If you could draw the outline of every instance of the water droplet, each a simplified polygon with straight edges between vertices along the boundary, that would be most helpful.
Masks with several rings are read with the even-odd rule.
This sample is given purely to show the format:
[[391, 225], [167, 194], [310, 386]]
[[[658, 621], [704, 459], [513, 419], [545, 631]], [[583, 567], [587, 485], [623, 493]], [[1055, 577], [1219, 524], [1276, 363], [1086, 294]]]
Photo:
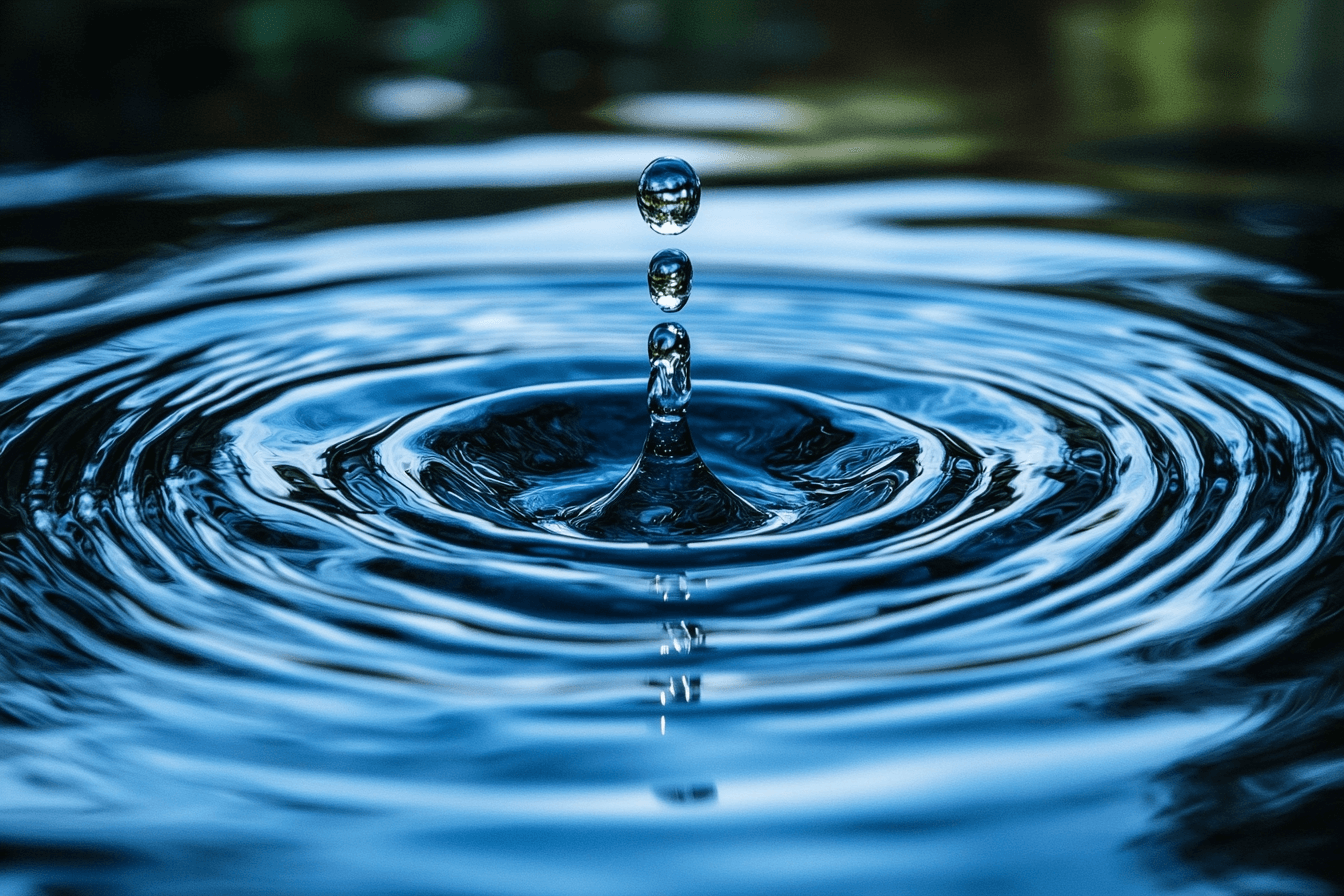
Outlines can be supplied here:
[[661, 234], [679, 234], [688, 228], [698, 212], [701, 194], [699, 178], [689, 164], [680, 159], [662, 157], [654, 160], [644, 169], [638, 185], [637, 200], [642, 217], [653, 230]]
[[689, 298], [692, 284], [693, 271], [689, 256], [677, 249], [665, 249], [658, 253], [651, 259], [648, 271], [648, 283], [651, 300], [664, 312], [675, 312], [684, 307]]
[[684, 356], [689, 359], [690, 350], [689, 335], [685, 328], [675, 322], [666, 322], [657, 325], [651, 329], [648, 341], [648, 349], [650, 362], [676, 355]]
[[648, 348], [651, 367], [648, 388], [648, 405], [651, 415], [657, 420], [668, 422], [684, 418], [691, 393], [689, 336], [686, 330], [676, 323], [662, 323], [652, 329], [649, 336]]

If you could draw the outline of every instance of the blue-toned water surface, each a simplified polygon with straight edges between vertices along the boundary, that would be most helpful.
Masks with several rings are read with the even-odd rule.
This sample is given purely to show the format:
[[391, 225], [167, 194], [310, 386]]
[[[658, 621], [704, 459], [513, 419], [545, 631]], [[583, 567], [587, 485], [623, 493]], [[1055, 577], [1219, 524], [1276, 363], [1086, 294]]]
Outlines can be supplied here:
[[[143, 165], [89, 164], [2, 177], [9, 214], [37, 216], [71, 203], [116, 203], [130, 215], [181, 217], [189, 236], [92, 269], [63, 270], [60, 257], [14, 255], [16, 277], [0, 300], [0, 893], [752, 894], [1319, 893], [1332, 884], [1309, 845], [1335, 836], [1341, 775], [1339, 673], [1344, 421], [1335, 293], [1276, 253], [1251, 254], [1234, 215], [1194, 240], [1152, 235], [1135, 197], [1069, 185], [964, 179], [730, 186], [715, 172], [756, 170], [720, 146], [594, 137], [482, 149], [212, 156]], [[599, 498], [627, 472], [644, 439], [647, 330], [666, 317], [647, 300], [648, 257], [669, 244], [640, 223], [632, 185], [648, 158], [682, 153], [706, 176], [700, 216], [675, 242], [695, 263], [695, 296], [677, 316], [694, 338], [696, 382], [688, 419], [709, 468], [770, 521], [742, 532], [653, 542], [566, 524], [564, 512]], [[466, 217], [359, 215], [375, 192], [559, 186], [588, 192]], [[345, 196], [356, 212], [286, 220], [287, 203]]]

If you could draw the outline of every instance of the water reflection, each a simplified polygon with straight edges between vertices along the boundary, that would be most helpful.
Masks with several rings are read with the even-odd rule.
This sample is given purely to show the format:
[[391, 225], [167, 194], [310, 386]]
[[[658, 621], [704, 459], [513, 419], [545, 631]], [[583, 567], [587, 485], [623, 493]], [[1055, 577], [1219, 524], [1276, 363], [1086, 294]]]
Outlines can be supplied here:
[[471, 91], [466, 85], [446, 79], [429, 76], [387, 77], [372, 80], [356, 93], [356, 103], [360, 112], [371, 120], [386, 124], [401, 124], [445, 118], [466, 108], [471, 98]]
[[[427, 159], [428, 179], [456, 177], [444, 159], [490, 161], [483, 150], [369, 152], [344, 181], [319, 153], [307, 183], [263, 153], [131, 165], [141, 197], [156, 196], [149, 174], [180, 174], [180, 201], [116, 204], [128, 221], [162, 208], [182, 249], [91, 274], [43, 277], [1, 298], [0, 650], [4, 702], [0, 885], [31, 889], [236, 892], [262, 879], [292, 893], [434, 889], [446, 879], [471, 890], [623, 892], [696, 849], [675, 883], [695, 892], [1160, 892], [1124, 844], [1151, 833], [1199, 871], [1266, 892], [1225, 842], [1279, 875], [1330, 877], [1336, 764], [1339, 514], [1344, 434], [1336, 327], [1302, 335], [1336, 299], [1290, 263], [1246, 254], [1243, 202], [1155, 206], [1082, 186], [951, 179], [723, 189], [686, 239], [699, 267], [693, 315], [708, 374], [697, 397], [703, 445], [734, 479], [764, 490], [774, 469], [834, 518], [823, 527], [708, 546], [591, 544], [523, 525], [547, 506], [528, 476], [572, 497], [600, 459], [621, 474], [644, 424], [638, 343], [660, 313], [643, 302], [643, 261], [664, 242], [638, 226], [626, 194], [440, 221], [442, 192], [423, 197], [431, 219], [267, 230], [264, 216], [329, 177], [337, 194], [403, 177], [394, 163]], [[507, 173], [578, 183], [604, 165], [554, 147], [618, 148], [622, 137], [531, 144], [561, 169]], [[232, 188], [248, 198], [233, 232], [195, 243], [188, 215], [218, 218], [236, 209], [206, 201]], [[84, 197], [112, 165], [45, 172]], [[1171, 807], [1154, 833], [1153, 780], [1166, 768]], [[1256, 222], [1317, 228], [1309, 214], [1263, 212]], [[77, 864], [139, 851], [144, 864]]]
[[667, 140], [633, 136], [555, 135], [523, 137], [481, 145], [365, 149], [287, 150], [213, 153], [181, 160], [122, 163], [112, 160], [95, 160], [55, 169], [11, 169], [0, 173], [0, 209], [15, 209], [108, 197], [200, 199], [245, 196], [320, 196], [400, 190], [531, 187], [629, 182], [631, 169], [638, 171], [652, 155], [672, 150], [696, 160], [696, 168], [711, 173], [768, 169], [778, 162], [771, 152], [744, 152], [727, 143], [692, 139]]
[[619, 98], [600, 108], [597, 113], [602, 118], [627, 127], [657, 131], [786, 133], [806, 130], [815, 123], [810, 109], [798, 103], [770, 97], [713, 94], [667, 93], [631, 95]]
[[[1195, 674], [1179, 689], [1144, 689], [1124, 696], [1112, 709], [1126, 714], [1158, 706], [1195, 706], [1226, 702], [1246, 709], [1248, 716], [1225, 738], [1164, 770], [1157, 779], [1165, 791], [1155, 827], [1137, 841], [1162, 879], [1181, 885], [1204, 876], [1244, 891], [1312, 894], [1344, 890], [1344, 860], [1337, 847], [1337, 833], [1344, 828], [1344, 655], [1344, 629], [1338, 609], [1344, 597], [1344, 577], [1327, 565], [1299, 585], [1300, 602], [1287, 600], [1279, 609], [1283, 616], [1260, 624], [1284, 626], [1292, 633], [1243, 659]], [[1146, 660], [1188, 651], [1188, 643], [1156, 644], [1144, 652]], [[1235, 632], [1210, 633], [1211, 640], [1223, 641]]]
[[690, 600], [690, 583], [683, 573], [675, 576], [663, 575], [655, 576], [652, 582], [652, 589], [655, 595], [660, 596], [662, 601], [677, 600]]
[[[693, 649], [699, 649], [704, 647], [706, 642], [706, 635], [703, 629], [696, 623], [681, 620], [674, 623], [664, 623], [663, 627], [668, 639], [668, 643], [661, 646], [660, 651], [663, 655], [678, 654], [690, 654]], [[690, 593], [688, 589], [681, 594], [681, 600], [690, 600]], [[670, 596], [665, 595], [664, 599], [669, 600]]]
[[684, 786], [660, 788], [655, 791], [663, 801], [673, 804], [704, 803], [712, 803], [717, 797], [717, 789], [713, 783], [699, 783]]

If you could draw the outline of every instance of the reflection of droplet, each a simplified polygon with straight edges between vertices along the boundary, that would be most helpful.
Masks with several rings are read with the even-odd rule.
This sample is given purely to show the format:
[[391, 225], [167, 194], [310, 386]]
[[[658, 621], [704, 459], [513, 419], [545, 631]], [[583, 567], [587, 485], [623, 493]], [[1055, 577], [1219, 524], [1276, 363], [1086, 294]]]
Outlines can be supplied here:
[[681, 621], [680, 623], [664, 623], [663, 627], [669, 642], [660, 646], [660, 654], [666, 656], [690, 654], [693, 649], [704, 647], [706, 637], [703, 628], [697, 624], [692, 622]]
[[684, 804], [714, 802], [717, 798], [717, 787], [712, 783], [697, 783], [684, 786], [671, 787], [655, 789], [656, 795], [665, 802], [676, 804]]
[[689, 336], [684, 328], [674, 323], [663, 323], [654, 327], [650, 333], [648, 347], [651, 366], [648, 388], [648, 407], [654, 419], [666, 422], [684, 418], [691, 393]]
[[638, 185], [637, 202], [643, 219], [656, 232], [663, 234], [677, 234], [688, 228], [698, 212], [701, 195], [700, 181], [692, 167], [683, 160], [663, 157], [654, 160], [643, 171]]
[[690, 584], [685, 575], [655, 575], [652, 585], [654, 591], [664, 602], [674, 599], [681, 600], [690, 600]]
[[657, 680], [651, 680], [647, 684], [660, 688], [659, 699], [660, 705], [665, 707], [682, 703], [699, 703], [701, 696], [701, 678], [697, 676], [680, 675], [668, 677], [666, 686]]
[[35, 458], [27, 492], [25, 494], [27, 509], [34, 526], [39, 531], [50, 534], [55, 529], [55, 516], [51, 511], [50, 490], [47, 485], [47, 470], [50, 460], [44, 452]]
[[648, 280], [650, 299], [664, 312], [675, 312], [684, 307], [689, 298], [692, 284], [693, 270], [689, 257], [681, 250], [669, 248], [658, 252], [650, 261], [648, 272]]

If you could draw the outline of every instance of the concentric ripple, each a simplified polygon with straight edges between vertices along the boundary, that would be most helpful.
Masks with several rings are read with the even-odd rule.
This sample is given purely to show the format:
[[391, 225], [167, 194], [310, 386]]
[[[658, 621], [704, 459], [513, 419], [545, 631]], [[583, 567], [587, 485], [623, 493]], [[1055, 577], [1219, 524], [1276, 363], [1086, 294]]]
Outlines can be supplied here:
[[[1242, 337], [1239, 318], [1193, 311], [1199, 278], [1283, 285], [1285, 273], [1210, 251], [1100, 237], [1089, 247], [1039, 234], [1029, 252], [1059, 251], [1036, 285], [926, 268], [949, 233], [898, 233], [922, 276], [850, 270], [838, 248], [826, 265], [789, 269], [697, 250], [697, 303], [683, 314], [696, 337], [697, 381], [689, 419], [701, 454], [726, 484], [770, 517], [752, 531], [674, 543], [600, 539], [566, 525], [564, 514], [611, 489], [638, 454], [645, 429], [643, 268], [599, 257], [516, 265], [466, 263], [451, 253], [489, 249], [487, 224], [379, 227], [228, 247], [68, 285], [62, 311], [8, 322], [0, 400], [4, 613], [16, 682], [48, 663], [127, 683], [98, 685], [150, 723], [113, 733], [110, 762], [84, 771], [85, 780], [132, 781], [168, 770], [155, 800], [186, 792], [201, 805], [252, 792], [275, 804], [403, 814], [410, 842], [428, 834], [408, 787], [433, 765], [436, 806], [557, 824], [642, 815], [617, 797], [630, 791], [672, 805], [711, 800], [755, 818], [805, 807], [841, 827], [855, 809], [758, 784], [766, 767], [808, 782], [851, 773], [853, 753], [796, 749], [821, 734], [863, 735], [871, 758], [930, 719], [959, 724], [994, 705], [1050, 715], [1114, 688], [1134, 649], [1159, 639], [1218, 644], [1170, 660], [1186, 672], [1255, 650], [1273, 632], [1236, 621], [1339, 545], [1344, 469], [1344, 397], [1327, 377]], [[11, 700], [10, 715], [39, 730], [80, 715], [45, 684]], [[702, 745], [675, 759], [638, 739], [701, 723]], [[531, 766], [539, 755], [584, 755], [616, 741], [630, 748], [627, 759]], [[86, 785], [73, 782], [29, 797], [30, 820]], [[289, 752], [272, 741], [288, 726], [319, 735]], [[601, 204], [582, 213], [598, 236], [618, 212]], [[520, 215], [504, 232], [564, 216], [563, 210]], [[1090, 280], [1087, 300], [1059, 284]], [[108, 805], [142, 805], [118, 790]]]
[[[732, 488], [770, 513], [771, 522], [747, 534], [674, 543], [597, 539], [569, 529], [557, 518], [610, 489], [638, 453], [647, 419], [638, 371], [641, 317], [626, 279], [566, 281], [550, 276], [492, 280], [445, 276], [316, 286], [293, 295], [211, 305], [131, 328], [87, 348], [33, 365], [10, 382], [3, 455], [14, 505], [25, 507], [31, 549], [92, 593], [123, 586], [164, 614], [141, 590], [223, 589], [249, 616], [278, 591], [298, 590], [337, 618], [367, 606], [405, 611], [410, 590], [452, 601], [451, 619], [479, 624], [505, 610], [516, 614], [503, 629], [522, 649], [553, 651], [557, 618], [588, 623], [585, 640], [629, 642], [632, 632], [603, 622], [661, 619], [666, 610], [648, 598], [654, 576], [681, 575], [698, 582], [694, 611], [730, 630], [739, 625], [836, 647], [884, 631], [893, 652], [946, 664], [1001, 662], [1112, 638], [1124, 643], [1219, 616], [1222, 587], [1286, 574], [1323, 536], [1341, 430], [1332, 388], [1208, 336], [1141, 313], [1020, 292], [751, 278], [707, 283], [701, 370], [708, 373], [690, 415], [704, 457]], [[563, 355], [550, 328], [526, 324], [528, 307], [569, 308]], [[823, 303], [837, 309], [820, 344], [815, 330], [794, 325]], [[170, 622], [191, 630], [202, 624], [194, 607]]]

